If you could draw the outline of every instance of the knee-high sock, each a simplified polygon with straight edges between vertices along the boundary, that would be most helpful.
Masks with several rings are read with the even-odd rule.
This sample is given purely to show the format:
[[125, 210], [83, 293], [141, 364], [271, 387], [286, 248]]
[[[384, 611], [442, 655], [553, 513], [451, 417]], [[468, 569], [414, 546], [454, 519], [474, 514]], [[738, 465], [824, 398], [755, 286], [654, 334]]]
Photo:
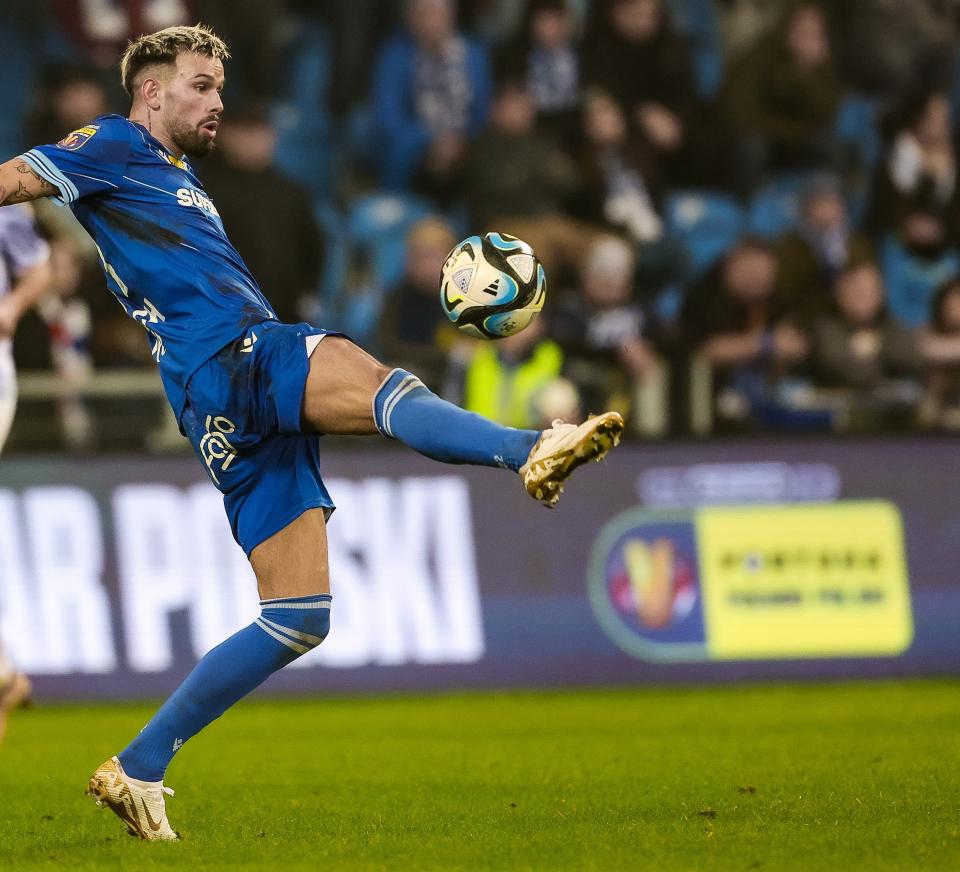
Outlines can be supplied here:
[[539, 432], [505, 427], [474, 413], [468, 412], [440, 398], [426, 388], [418, 378], [401, 369], [395, 369], [381, 385], [374, 399], [374, 420], [379, 431], [384, 435], [401, 441], [425, 456], [447, 463], [505, 467], [517, 471], [525, 463], [531, 449], [539, 436]]
[[261, 601], [261, 617], [208, 652], [134, 740], [118, 756], [125, 771], [131, 777], [145, 781], [161, 781], [171, 758], [185, 742], [259, 685], [270, 675], [321, 643], [329, 631], [331, 599], [329, 594]]

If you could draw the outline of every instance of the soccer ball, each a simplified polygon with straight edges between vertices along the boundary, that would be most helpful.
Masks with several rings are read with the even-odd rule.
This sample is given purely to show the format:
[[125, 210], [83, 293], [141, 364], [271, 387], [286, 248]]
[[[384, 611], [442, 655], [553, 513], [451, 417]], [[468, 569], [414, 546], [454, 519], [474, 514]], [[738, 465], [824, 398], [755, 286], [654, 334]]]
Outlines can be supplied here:
[[512, 335], [526, 328], [543, 307], [546, 293], [545, 271], [528, 243], [506, 234], [491, 232], [481, 236], [472, 236], [459, 243], [450, 253], [441, 271], [440, 286], [441, 305], [448, 318], [463, 332], [478, 338], [499, 339]]

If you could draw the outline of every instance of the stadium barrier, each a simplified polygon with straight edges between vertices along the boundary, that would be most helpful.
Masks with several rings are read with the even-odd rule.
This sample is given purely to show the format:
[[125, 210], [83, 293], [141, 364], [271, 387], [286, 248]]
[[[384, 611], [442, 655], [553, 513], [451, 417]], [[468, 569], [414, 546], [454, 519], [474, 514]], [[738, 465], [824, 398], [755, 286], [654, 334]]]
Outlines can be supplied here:
[[[953, 440], [904, 438], [623, 446], [602, 466], [581, 471], [556, 511], [533, 505], [517, 483], [501, 471], [442, 467], [400, 449], [350, 450], [332, 444], [323, 455], [325, 475], [338, 507], [329, 527], [334, 603], [332, 635], [324, 645], [269, 681], [270, 692], [328, 693], [465, 688], [530, 687], [960, 673], [960, 587], [954, 567], [960, 535], [960, 479]], [[224, 519], [219, 495], [192, 458], [119, 456], [73, 461], [62, 458], [7, 459], [0, 467], [0, 629], [15, 658], [34, 675], [41, 698], [153, 698], [169, 692], [204, 652], [256, 615], [255, 580]]]

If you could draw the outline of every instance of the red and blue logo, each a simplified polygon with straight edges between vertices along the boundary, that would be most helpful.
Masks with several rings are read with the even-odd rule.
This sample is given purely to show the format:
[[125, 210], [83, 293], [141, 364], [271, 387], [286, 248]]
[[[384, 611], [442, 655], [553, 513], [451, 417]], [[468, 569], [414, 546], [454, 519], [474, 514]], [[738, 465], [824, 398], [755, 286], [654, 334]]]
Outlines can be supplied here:
[[588, 581], [590, 600], [599, 623], [610, 638], [626, 652], [641, 659], [654, 661], [699, 660], [705, 657], [705, 632], [694, 521], [689, 514], [666, 515], [635, 509], [615, 517], [601, 532], [592, 550]]
[[57, 143], [58, 147], [67, 150], [78, 150], [92, 137], [98, 132], [99, 127], [95, 125], [89, 125], [81, 128], [72, 132], [66, 137]]

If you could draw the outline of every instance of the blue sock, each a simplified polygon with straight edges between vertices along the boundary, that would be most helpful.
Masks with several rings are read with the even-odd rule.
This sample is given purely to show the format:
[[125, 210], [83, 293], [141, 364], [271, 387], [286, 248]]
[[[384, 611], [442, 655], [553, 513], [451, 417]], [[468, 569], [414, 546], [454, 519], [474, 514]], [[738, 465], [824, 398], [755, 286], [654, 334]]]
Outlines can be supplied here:
[[374, 399], [374, 420], [381, 434], [401, 441], [425, 456], [447, 463], [503, 467], [516, 471], [524, 464], [540, 432], [508, 428], [449, 403], [428, 390], [414, 375], [396, 368], [381, 385]]
[[126, 773], [133, 778], [145, 781], [161, 781], [173, 756], [185, 742], [259, 685], [270, 675], [321, 643], [329, 631], [331, 595], [321, 595], [261, 601], [261, 617], [208, 652], [139, 734], [118, 757]]

